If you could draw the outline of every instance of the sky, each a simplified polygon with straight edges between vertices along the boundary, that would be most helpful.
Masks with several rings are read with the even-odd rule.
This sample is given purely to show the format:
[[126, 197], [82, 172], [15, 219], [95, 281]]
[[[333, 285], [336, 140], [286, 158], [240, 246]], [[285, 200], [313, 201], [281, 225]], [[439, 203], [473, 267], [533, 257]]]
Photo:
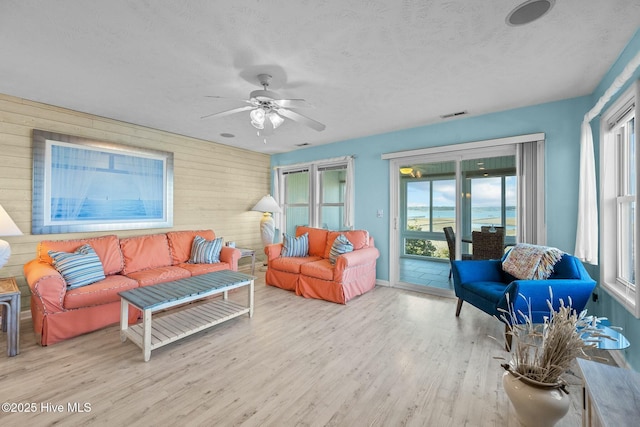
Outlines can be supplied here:
[[[488, 178], [477, 178], [472, 180], [472, 207], [476, 208], [487, 207], [501, 207], [501, 179], [498, 177], [490, 177]], [[442, 180], [430, 182], [434, 182], [433, 207], [455, 207], [455, 180]], [[407, 187], [407, 203], [408, 207], [424, 207], [429, 205], [429, 189], [430, 181], [416, 181], [411, 181]], [[506, 206], [515, 206], [517, 198], [516, 189], [516, 181], [515, 177], [508, 177], [506, 187]]]

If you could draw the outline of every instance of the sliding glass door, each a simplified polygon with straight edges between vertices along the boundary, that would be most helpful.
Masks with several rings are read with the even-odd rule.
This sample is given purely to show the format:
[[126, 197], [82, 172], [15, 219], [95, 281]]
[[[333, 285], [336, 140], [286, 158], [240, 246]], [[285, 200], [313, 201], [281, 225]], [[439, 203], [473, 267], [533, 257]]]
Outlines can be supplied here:
[[462, 234], [467, 241], [473, 231], [480, 231], [482, 226], [491, 227], [504, 227], [507, 242], [514, 243], [517, 235], [517, 182], [516, 155], [503, 156], [478, 158], [461, 161], [462, 195], [461, 199], [462, 213]]
[[417, 164], [400, 168], [400, 173], [402, 208], [400, 212], [401, 218], [401, 256], [407, 259], [440, 258], [448, 259], [448, 252], [446, 243], [444, 239], [443, 228], [449, 226], [455, 228], [456, 208], [455, 193], [456, 183], [455, 162], [448, 161], [435, 163]]
[[472, 231], [479, 231], [483, 226], [494, 227], [504, 227], [508, 241], [515, 242], [518, 234], [517, 208], [518, 178], [515, 146], [509, 146], [494, 150], [483, 150], [482, 154], [472, 152], [450, 154], [437, 161], [426, 162], [424, 158], [406, 159], [398, 165], [399, 222], [398, 249], [399, 282], [410, 288], [415, 287], [429, 288], [436, 293], [452, 293], [453, 283], [449, 277], [450, 263], [450, 248], [445, 237], [444, 227], [451, 227], [456, 237], [454, 258], [460, 259], [462, 253], [471, 253], [472, 248], [470, 243]]

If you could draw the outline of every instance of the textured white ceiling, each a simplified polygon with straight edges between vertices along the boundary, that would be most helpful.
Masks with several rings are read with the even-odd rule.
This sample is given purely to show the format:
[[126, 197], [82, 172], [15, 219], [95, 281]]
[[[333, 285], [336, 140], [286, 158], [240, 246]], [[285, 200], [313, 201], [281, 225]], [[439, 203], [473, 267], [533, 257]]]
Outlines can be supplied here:
[[[289, 152], [302, 142], [317, 145], [438, 122], [442, 114], [465, 110], [474, 115], [590, 94], [640, 26], [640, 0], [558, 0], [548, 15], [524, 27], [507, 27], [504, 17], [523, 0], [305, 0], [135, 0], [40, 0], [0, 1], [0, 93], [266, 153]], [[287, 120], [265, 144], [250, 125], [247, 112], [218, 119], [200, 119], [205, 115], [244, 105], [240, 100], [259, 87], [255, 75], [266, 72], [275, 77], [271, 88], [287, 98], [304, 98], [315, 108], [298, 111], [328, 126], [322, 133]], [[219, 95], [233, 99], [208, 98], [204, 95]], [[235, 134], [235, 138], [220, 137], [224, 132]]]

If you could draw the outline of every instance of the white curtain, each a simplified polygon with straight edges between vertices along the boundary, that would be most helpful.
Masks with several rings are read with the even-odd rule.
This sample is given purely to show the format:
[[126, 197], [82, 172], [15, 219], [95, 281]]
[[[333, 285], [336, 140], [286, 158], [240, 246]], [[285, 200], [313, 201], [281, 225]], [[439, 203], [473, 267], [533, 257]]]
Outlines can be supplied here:
[[[284, 185], [283, 172], [281, 168], [276, 168], [273, 173], [273, 196], [277, 203], [281, 208], [284, 206]], [[285, 230], [283, 222], [284, 212], [280, 213], [273, 213], [273, 217], [275, 225], [277, 231], [276, 235], [281, 234]], [[277, 238], [276, 241], [280, 241]]]
[[122, 188], [128, 189], [123, 197], [128, 200], [120, 202], [124, 204], [121, 209], [127, 208], [130, 212], [131, 217], [156, 218], [162, 218], [164, 212], [163, 199], [165, 192], [165, 187], [163, 179], [164, 175], [164, 166], [161, 160], [150, 158], [134, 156], [114, 156], [113, 163], [113, 168], [119, 172]]
[[51, 212], [47, 221], [61, 221], [70, 220], [75, 221], [88, 214], [92, 214], [96, 212], [84, 212], [88, 210], [94, 210], [89, 202], [100, 199], [104, 200], [108, 196], [104, 194], [97, 194], [91, 191], [97, 177], [96, 170], [108, 166], [108, 156], [95, 150], [70, 147], [57, 143], [53, 144], [48, 141], [51, 159], [50, 186]]
[[579, 193], [575, 256], [588, 263], [598, 265], [598, 218], [596, 176], [592, 130], [589, 122], [599, 115], [606, 104], [627, 82], [640, 65], [640, 53], [638, 53], [628, 64], [590, 111], [585, 114], [581, 128]]
[[349, 156], [347, 160], [346, 177], [345, 191], [344, 208], [344, 216], [343, 220], [345, 228], [353, 229], [354, 225], [354, 195], [355, 197], [354, 188], [355, 179], [354, 176], [354, 167], [355, 161], [353, 156]]

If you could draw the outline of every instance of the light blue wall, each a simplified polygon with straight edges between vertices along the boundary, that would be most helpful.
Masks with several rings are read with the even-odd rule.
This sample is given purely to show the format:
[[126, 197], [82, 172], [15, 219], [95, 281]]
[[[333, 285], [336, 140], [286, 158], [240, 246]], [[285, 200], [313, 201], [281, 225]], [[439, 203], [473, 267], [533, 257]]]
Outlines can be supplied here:
[[[634, 370], [640, 371], [640, 320], [636, 318], [602, 289], [598, 285], [599, 302], [589, 304], [588, 311], [609, 318], [611, 324], [622, 327], [624, 334], [632, 344], [628, 349], [623, 351], [624, 358]], [[593, 106], [611, 85], [615, 79], [623, 70], [632, 58], [640, 52], [640, 30], [638, 30], [594, 92], [589, 102]], [[600, 125], [599, 127], [600, 116], [598, 116], [591, 123], [592, 125], [597, 164], [599, 160]], [[640, 78], [640, 68], [629, 81], [607, 105], [604, 110], [617, 99], [629, 86], [634, 81]], [[599, 267], [589, 266], [588, 271], [595, 279], [600, 277]]]
[[[497, 113], [459, 119], [432, 125], [335, 143], [272, 156], [272, 165], [277, 166], [354, 154], [356, 158], [355, 177], [355, 228], [367, 229], [376, 240], [376, 245], [381, 253], [377, 269], [377, 279], [389, 281], [389, 178], [388, 161], [381, 160], [381, 155], [385, 153], [541, 132], [546, 134], [546, 164], [545, 195], [548, 244], [570, 253], [574, 252], [576, 228], [579, 161], [580, 124], [584, 115], [595, 103], [631, 59], [640, 49], [640, 29], [631, 40], [592, 95], [573, 99], [515, 109]], [[589, 313], [609, 317], [614, 325], [621, 325], [633, 346], [623, 353], [627, 361], [635, 370], [640, 370], [640, 321], [636, 319], [604, 292], [599, 290], [600, 300], [588, 306]], [[592, 123], [596, 148], [598, 143], [599, 128], [595, 119]], [[587, 266], [592, 277], [599, 279], [599, 268]], [[384, 209], [384, 218], [376, 218], [376, 209]]]
[[[392, 152], [542, 132], [546, 134], [546, 195], [548, 243], [569, 252], [574, 251], [577, 206], [579, 147], [579, 133], [581, 120], [589, 105], [589, 96], [574, 99], [516, 109], [498, 113], [460, 119], [432, 125], [325, 145], [272, 156], [272, 166], [279, 166], [352, 154], [356, 155], [355, 170], [355, 228], [368, 229], [381, 253], [377, 270], [377, 279], [389, 281], [389, 161], [381, 159], [382, 154]], [[384, 218], [376, 218], [377, 209], [384, 210]]]

